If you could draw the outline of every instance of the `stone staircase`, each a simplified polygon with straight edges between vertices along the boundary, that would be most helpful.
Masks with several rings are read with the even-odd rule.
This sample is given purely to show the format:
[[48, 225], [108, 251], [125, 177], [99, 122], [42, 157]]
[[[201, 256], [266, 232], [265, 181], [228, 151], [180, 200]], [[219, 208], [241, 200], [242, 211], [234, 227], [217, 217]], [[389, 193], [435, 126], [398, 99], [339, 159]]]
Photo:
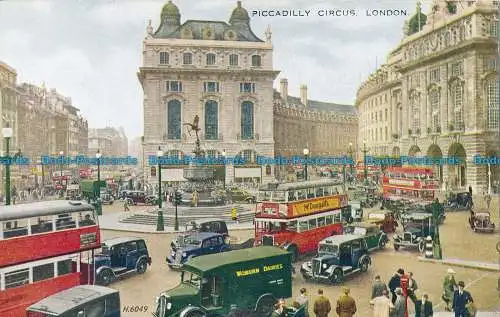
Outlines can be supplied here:
[[[221, 206], [217, 207], [178, 207], [178, 217], [179, 225], [182, 229], [188, 222], [203, 220], [223, 220], [227, 222], [233, 221], [231, 217], [231, 206]], [[136, 212], [124, 218], [119, 220], [122, 223], [127, 223], [145, 225], [156, 225], [158, 216], [158, 208], [142, 212]], [[246, 206], [236, 205], [239, 223], [252, 222], [255, 216], [255, 212]], [[175, 208], [169, 208], [163, 209], [163, 214], [165, 226], [169, 227], [173, 227], [175, 223]]]

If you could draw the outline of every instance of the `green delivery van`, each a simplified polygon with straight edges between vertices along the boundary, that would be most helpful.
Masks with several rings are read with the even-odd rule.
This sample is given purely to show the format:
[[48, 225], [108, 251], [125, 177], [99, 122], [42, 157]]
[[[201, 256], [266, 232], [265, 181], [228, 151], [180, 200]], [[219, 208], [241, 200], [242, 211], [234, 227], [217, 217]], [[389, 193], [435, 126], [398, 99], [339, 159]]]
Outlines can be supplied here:
[[273, 311], [273, 306], [279, 298], [288, 298], [292, 296], [292, 254], [274, 246], [261, 246], [252, 248], [221, 253], [193, 258], [187, 261], [182, 268], [180, 284], [175, 288], [161, 293], [156, 302], [156, 310], [153, 316], [162, 317], [204, 317], [223, 316], [234, 310], [255, 311], [260, 316], [266, 316]]

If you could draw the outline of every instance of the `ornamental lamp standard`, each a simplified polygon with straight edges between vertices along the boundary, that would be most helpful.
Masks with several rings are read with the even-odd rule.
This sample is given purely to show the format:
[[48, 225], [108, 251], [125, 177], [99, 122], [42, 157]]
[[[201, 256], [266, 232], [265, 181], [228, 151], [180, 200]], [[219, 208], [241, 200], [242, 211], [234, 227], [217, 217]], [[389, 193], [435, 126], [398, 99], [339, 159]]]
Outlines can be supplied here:
[[158, 198], [158, 208], [157, 227], [157, 231], [164, 231], [164, 221], [162, 209], [162, 190], [161, 185], [162, 187], [161, 180], [161, 158], [162, 158], [164, 154], [159, 145], [157, 153], [158, 163], [158, 185], [159, 189]]
[[100, 198], [101, 190], [100, 170], [100, 165], [102, 154], [101, 154], [99, 149], [98, 149], [95, 155], [95, 156], [97, 160], [97, 166], [98, 176], [97, 185], [96, 202], [96, 206], [95, 204], [97, 215], [102, 215], [102, 210]]
[[60, 160], [61, 158], [60, 171], [60, 180], [61, 188], [62, 190], [63, 184], [63, 161], [64, 151], [60, 151], [59, 154]]
[[346, 160], [346, 155], [343, 155], [342, 167], [343, 183], [345, 187], [346, 181], [346, 165], [345, 158]]
[[2, 134], [5, 140], [5, 158], [7, 158], [6, 164], [5, 166], [6, 170], [5, 183], [5, 198], [6, 196], [5, 204], [10, 206], [11, 202], [11, 192], [10, 165], [10, 155], [9, 151], [10, 141], [13, 135], [13, 129], [8, 127], [2, 129]]
[[353, 153], [354, 153], [352, 141], [351, 143], [350, 141], [348, 151], [351, 162], [350, 163], [350, 173], [352, 178], [354, 176], [353, 169], [353, 164], [354, 160]]
[[224, 169], [223, 184], [223, 188], [225, 191], [226, 187], [226, 152], [224, 148], [222, 152], [222, 153]]
[[367, 154], [368, 150], [366, 148], [366, 140], [363, 140], [363, 150], [362, 150], [364, 157], [364, 182], [366, 186], [368, 183], [368, 178], [367, 180], [368, 175], [367, 164]]
[[306, 182], [308, 179], [308, 163], [309, 149], [304, 147], [303, 152], [305, 160], [304, 178]]

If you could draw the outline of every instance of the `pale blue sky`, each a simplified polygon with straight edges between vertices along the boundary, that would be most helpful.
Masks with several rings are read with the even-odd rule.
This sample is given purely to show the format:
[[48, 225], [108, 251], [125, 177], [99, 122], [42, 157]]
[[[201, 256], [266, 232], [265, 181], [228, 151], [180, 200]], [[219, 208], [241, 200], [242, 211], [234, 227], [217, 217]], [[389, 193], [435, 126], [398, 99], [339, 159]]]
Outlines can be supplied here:
[[[46, 87], [55, 88], [63, 94], [72, 97], [73, 103], [88, 118], [90, 127], [101, 127], [107, 124], [124, 127], [128, 136], [132, 138], [142, 134], [142, 92], [136, 73], [140, 66], [142, 45], [148, 20], [152, 19], [155, 30], [159, 23], [161, 9], [167, 0], [2, 0], [0, 4], [0, 59], [17, 69], [19, 82], [46, 83]], [[322, 9], [357, 9], [358, 17], [320, 17], [312, 14], [308, 17], [254, 17], [251, 21], [253, 32], [263, 39], [267, 24], [271, 26], [274, 49], [274, 62], [276, 70], [281, 70], [280, 77], [288, 78], [290, 95], [299, 95], [299, 84], [308, 84], [308, 94], [310, 99], [350, 104], [354, 103], [357, 87], [377, 65], [383, 62], [388, 51], [396, 46], [402, 38], [402, 28], [405, 17], [366, 17], [365, 9], [406, 9], [410, 15], [414, 13], [416, 0], [360, 0], [346, 1], [340, 0], [318, 1], [296, 0], [246, 0], [242, 5], [249, 11], [271, 9], [317, 10]], [[174, 0], [181, 12], [181, 22], [190, 19], [227, 20], [237, 3], [232, 0]]]

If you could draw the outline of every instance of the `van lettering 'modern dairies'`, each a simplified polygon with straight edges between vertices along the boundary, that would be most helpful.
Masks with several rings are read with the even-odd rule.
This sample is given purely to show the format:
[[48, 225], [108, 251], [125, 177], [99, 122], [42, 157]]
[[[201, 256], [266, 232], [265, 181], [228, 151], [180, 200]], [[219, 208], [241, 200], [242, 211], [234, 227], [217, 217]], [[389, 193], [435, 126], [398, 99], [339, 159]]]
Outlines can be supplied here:
[[283, 264], [274, 264], [276, 265], [264, 266], [263, 271], [265, 272], [275, 270], [279, 270], [283, 269]]
[[260, 269], [259, 268], [255, 268], [253, 269], [245, 270], [236, 272], [236, 276], [239, 277], [251, 275], [260, 273]]

